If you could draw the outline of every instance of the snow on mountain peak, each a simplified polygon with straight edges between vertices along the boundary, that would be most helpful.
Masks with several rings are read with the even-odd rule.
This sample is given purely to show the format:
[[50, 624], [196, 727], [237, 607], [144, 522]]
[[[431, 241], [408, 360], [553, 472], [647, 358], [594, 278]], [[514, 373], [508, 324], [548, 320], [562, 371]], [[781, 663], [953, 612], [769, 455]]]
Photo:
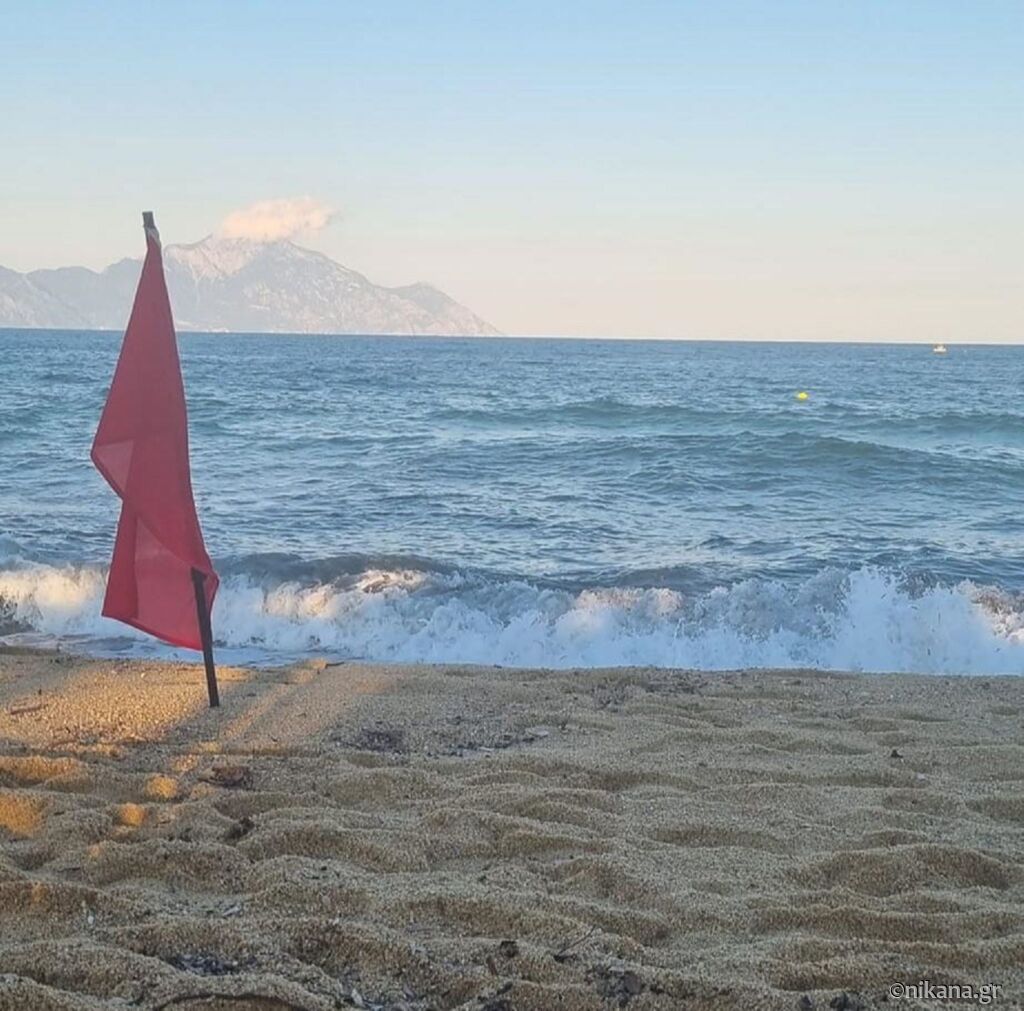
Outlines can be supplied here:
[[198, 242], [186, 245], [171, 245], [165, 249], [165, 259], [175, 262], [190, 273], [198, 281], [232, 276], [249, 264], [262, 252], [267, 243], [243, 238], [225, 238], [208, 236]]

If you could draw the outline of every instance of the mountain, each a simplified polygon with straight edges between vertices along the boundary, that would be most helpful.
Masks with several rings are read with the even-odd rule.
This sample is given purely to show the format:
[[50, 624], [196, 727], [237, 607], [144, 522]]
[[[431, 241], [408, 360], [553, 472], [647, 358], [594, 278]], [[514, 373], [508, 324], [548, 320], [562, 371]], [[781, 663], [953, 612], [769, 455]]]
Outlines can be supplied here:
[[[498, 330], [439, 290], [424, 283], [395, 288], [381, 287], [324, 255], [285, 241], [267, 242], [209, 237], [191, 245], [170, 245], [164, 248], [165, 272], [177, 327], [182, 330], [259, 332], [470, 335], [498, 335]], [[22, 274], [0, 267], [0, 326], [20, 327], [121, 329], [125, 327], [142, 261], [127, 258], [99, 272], [76, 266]]]

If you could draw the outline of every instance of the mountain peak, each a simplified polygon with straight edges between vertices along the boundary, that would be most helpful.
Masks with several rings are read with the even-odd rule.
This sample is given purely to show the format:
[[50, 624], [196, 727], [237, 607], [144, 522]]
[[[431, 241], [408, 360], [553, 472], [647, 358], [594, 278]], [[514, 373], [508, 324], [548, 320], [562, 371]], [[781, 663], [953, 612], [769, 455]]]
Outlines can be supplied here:
[[227, 277], [235, 274], [261, 253], [263, 244], [248, 239], [226, 238], [209, 235], [199, 241], [189, 244], [171, 244], [164, 250], [164, 259], [175, 263], [188, 270], [196, 278], [206, 278]]

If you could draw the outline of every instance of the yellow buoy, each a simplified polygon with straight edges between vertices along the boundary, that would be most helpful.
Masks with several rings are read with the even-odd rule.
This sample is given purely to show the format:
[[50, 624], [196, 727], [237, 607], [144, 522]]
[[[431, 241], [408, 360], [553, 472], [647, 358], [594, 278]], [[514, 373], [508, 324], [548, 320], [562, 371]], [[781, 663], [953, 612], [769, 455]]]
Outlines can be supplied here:
[[795, 394], [797, 400], [804, 401], [809, 400], [809, 393], [806, 391], [800, 391]]

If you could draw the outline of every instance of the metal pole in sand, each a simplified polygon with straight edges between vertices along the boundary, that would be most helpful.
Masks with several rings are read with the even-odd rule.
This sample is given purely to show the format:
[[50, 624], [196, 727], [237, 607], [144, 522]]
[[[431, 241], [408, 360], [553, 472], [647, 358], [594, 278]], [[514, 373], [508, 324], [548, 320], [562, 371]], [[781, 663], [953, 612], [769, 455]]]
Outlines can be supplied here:
[[205, 577], [203, 572], [193, 567], [192, 578], [195, 592], [198, 621], [202, 644], [210, 708], [218, 707], [220, 703], [213, 654], [212, 632], [208, 608], [206, 604], [205, 585]]

